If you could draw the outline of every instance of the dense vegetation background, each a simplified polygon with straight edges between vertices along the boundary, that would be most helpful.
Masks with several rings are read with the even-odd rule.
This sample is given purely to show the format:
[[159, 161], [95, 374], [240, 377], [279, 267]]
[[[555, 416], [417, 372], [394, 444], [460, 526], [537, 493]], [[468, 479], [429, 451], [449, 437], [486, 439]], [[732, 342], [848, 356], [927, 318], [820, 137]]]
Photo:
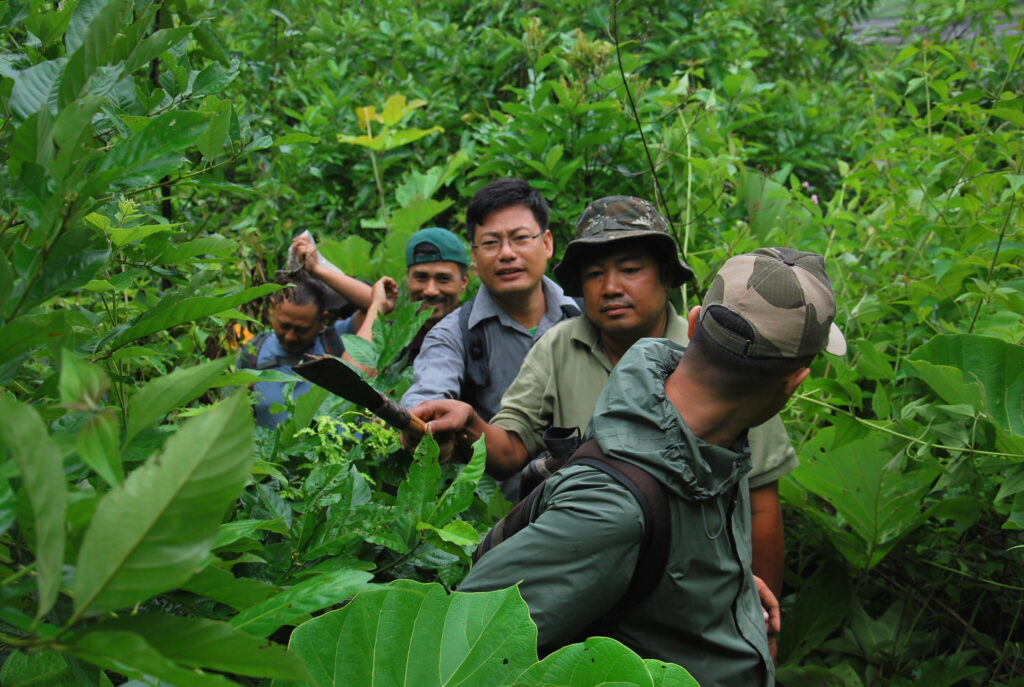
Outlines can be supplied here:
[[[465, 201], [477, 187], [500, 174], [527, 178], [553, 201], [556, 244], [563, 247], [585, 202], [608, 194], [634, 194], [660, 202], [702, 283], [728, 255], [764, 245], [789, 245], [827, 255], [851, 352], [845, 360], [816, 360], [813, 378], [784, 415], [803, 465], [782, 483], [788, 542], [779, 677], [782, 685], [1024, 685], [1024, 284], [1021, 218], [1024, 113], [1019, 3], [991, 0], [896, 3], [895, 42], [858, 37], [853, 28], [879, 9], [871, 0], [740, 0], [615, 3], [415, 0], [333, 4], [305, 1], [2, 0], [0, 4], [0, 304], [0, 680], [4, 685], [195, 684], [358, 684], [368, 673], [405, 680], [409, 653], [444, 667], [414, 684], [553, 684], [578, 655], [536, 664], [529, 620], [515, 591], [472, 602], [423, 583], [457, 584], [475, 540], [504, 508], [478, 457], [463, 469], [440, 465], [426, 443], [411, 463], [389, 429], [361, 421], [357, 410], [314, 390], [295, 404], [292, 421], [273, 432], [253, 427], [245, 386], [256, 378], [231, 368], [240, 334], [262, 327], [262, 299], [293, 235], [310, 229], [333, 261], [360, 278], [401, 274], [404, 238], [427, 222], [460, 230]], [[419, 322], [407, 305], [372, 347], [353, 344], [356, 356], [386, 370], [374, 383], [393, 394], [408, 385], [408, 372], [389, 365]], [[634, 684], [687, 684], [616, 646], [600, 645], [618, 680]], [[505, 663], [483, 660], [445, 624], [462, 623]], [[322, 615], [363, 588], [356, 603]]]

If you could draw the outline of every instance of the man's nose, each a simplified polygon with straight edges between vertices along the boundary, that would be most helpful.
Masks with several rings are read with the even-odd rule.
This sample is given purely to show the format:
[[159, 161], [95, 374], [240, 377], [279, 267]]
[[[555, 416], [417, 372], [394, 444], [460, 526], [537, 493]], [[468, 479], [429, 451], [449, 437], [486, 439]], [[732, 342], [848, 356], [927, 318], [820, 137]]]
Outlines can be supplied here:
[[423, 290], [423, 294], [427, 297], [435, 296], [439, 293], [439, 289], [436, 281], [432, 279], [428, 280]]
[[603, 277], [601, 285], [601, 292], [604, 297], [610, 297], [618, 295], [622, 293], [622, 287], [621, 282], [617, 273], [609, 270]]
[[514, 259], [517, 254], [513, 247], [511, 237], [508, 237], [501, 240], [501, 244], [499, 248], [499, 259], [504, 260]]

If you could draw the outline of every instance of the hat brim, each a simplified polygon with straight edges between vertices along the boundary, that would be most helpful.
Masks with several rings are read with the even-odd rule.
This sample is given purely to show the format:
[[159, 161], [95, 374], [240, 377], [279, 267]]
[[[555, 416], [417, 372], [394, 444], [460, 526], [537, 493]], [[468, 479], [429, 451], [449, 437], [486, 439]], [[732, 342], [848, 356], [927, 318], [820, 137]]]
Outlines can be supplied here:
[[555, 278], [562, 287], [565, 294], [571, 297], [582, 297], [579, 258], [585, 247], [635, 240], [659, 244], [655, 248], [655, 255], [659, 256], [668, 253], [676, 256], [676, 259], [667, 261], [671, 279], [670, 287], [674, 288], [694, 278], [694, 272], [679, 256], [678, 246], [671, 236], [662, 232], [645, 229], [616, 231], [612, 238], [606, 233], [591, 237], [578, 238], [568, 244], [562, 259], [554, 269]]

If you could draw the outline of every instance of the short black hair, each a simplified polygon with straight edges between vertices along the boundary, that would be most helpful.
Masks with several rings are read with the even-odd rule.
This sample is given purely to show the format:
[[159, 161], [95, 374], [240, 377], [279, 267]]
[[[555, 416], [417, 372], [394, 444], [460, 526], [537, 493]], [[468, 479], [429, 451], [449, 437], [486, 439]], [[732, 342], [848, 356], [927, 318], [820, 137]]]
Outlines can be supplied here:
[[[721, 346], [708, 335], [699, 322], [687, 348], [687, 354], [697, 355], [703, 363], [702, 367], [714, 375], [714, 387], [721, 397], [729, 399], [740, 398], [755, 392], [764, 386], [780, 380], [798, 370], [809, 366], [815, 354], [793, 358], [741, 356]], [[748, 339], [754, 336], [753, 328], [742, 318], [722, 306], [712, 305], [703, 316], [712, 317], [721, 325]]]
[[288, 301], [297, 305], [315, 304], [319, 312], [326, 312], [326, 296], [323, 285], [304, 271], [289, 273], [278, 273], [275, 283], [286, 287], [269, 295], [269, 299], [272, 305], [277, 305], [284, 301]]
[[469, 203], [466, 214], [467, 234], [469, 241], [473, 243], [477, 226], [485, 222], [489, 215], [504, 208], [521, 205], [527, 207], [532, 213], [539, 227], [543, 231], [548, 229], [550, 210], [548, 203], [537, 190], [521, 179], [502, 178], [489, 183], [474, 194]]

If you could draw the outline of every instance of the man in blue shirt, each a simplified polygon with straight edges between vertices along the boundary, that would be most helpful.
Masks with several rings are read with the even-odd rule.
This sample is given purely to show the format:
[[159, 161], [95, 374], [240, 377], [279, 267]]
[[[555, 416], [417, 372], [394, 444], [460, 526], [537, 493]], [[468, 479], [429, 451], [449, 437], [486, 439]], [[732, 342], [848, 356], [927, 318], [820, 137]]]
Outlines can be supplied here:
[[[306, 354], [321, 355], [328, 353], [339, 356], [345, 351], [339, 336], [355, 332], [361, 313], [335, 322], [328, 326], [324, 287], [302, 271], [277, 282], [287, 286], [269, 296], [272, 329], [256, 337], [239, 356], [238, 367], [262, 370], [272, 369], [291, 374], [293, 365], [301, 361]], [[273, 428], [288, 418], [288, 413], [284, 410], [286, 382], [265, 381], [254, 384], [256, 403], [256, 419], [260, 425]], [[297, 377], [291, 396], [296, 398], [310, 391], [311, 383]]]
[[475, 298], [450, 314], [430, 330], [414, 363], [414, 383], [401, 400], [403, 407], [411, 407], [430, 399], [458, 399], [470, 403], [482, 417], [489, 419], [499, 408], [502, 395], [517, 373], [524, 357], [534, 341], [552, 326], [563, 319], [579, 314], [578, 305], [552, 280], [544, 276], [548, 261], [553, 256], [553, 237], [548, 228], [549, 206], [538, 191], [522, 180], [506, 178], [489, 183], [477, 192], [470, 201], [466, 214], [467, 232], [471, 245], [474, 268], [482, 284]]

